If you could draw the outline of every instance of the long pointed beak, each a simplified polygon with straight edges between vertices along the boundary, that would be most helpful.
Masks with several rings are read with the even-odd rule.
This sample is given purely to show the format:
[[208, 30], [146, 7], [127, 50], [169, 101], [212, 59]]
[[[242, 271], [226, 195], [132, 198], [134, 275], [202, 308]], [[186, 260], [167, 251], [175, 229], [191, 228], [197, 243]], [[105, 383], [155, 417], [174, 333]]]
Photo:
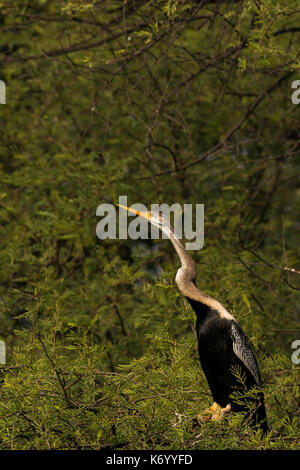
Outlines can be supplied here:
[[138, 211], [123, 205], [116, 203], [116, 205], [120, 207], [129, 212], [131, 212], [144, 218], [149, 220], [151, 217], [151, 213], [149, 212]]

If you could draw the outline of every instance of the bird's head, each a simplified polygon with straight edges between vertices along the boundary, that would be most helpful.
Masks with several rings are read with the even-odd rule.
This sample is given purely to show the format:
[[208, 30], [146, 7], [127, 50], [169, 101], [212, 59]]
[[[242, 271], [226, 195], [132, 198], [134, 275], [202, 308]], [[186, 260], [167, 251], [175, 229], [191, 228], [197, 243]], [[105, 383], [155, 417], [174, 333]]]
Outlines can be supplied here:
[[163, 215], [157, 212], [141, 211], [136, 210], [120, 204], [116, 204], [120, 207], [126, 210], [144, 218], [145, 219], [154, 226], [158, 227], [162, 232], [166, 234], [168, 238], [170, 238], [170, 234], [174, 234], [174, 231], [171, 225], [169, 220]]

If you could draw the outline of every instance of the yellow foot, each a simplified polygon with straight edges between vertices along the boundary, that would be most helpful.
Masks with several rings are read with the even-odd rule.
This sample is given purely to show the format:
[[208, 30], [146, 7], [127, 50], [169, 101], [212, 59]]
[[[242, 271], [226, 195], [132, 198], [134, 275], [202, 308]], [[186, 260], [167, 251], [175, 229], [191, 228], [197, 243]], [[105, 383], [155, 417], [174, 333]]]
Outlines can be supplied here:
[[218, 421], [221, 420], [224, 415], [225, 414], [230, 412], [231, 410], [231, 405], [229, 404], [225, 407], [223, 408], [215, 402], [214, 402], [212, 406], [207, 409], [206, 409], [201, 413], [196, 416], [196, 420], [198, 423], [202, 422], [206, 422], [210, 420], [214, 420]]

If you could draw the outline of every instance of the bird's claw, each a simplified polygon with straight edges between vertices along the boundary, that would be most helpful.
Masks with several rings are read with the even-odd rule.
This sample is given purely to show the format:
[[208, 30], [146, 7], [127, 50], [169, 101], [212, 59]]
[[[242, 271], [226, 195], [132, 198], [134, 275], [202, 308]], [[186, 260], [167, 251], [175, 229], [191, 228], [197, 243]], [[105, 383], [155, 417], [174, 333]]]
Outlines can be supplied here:
[[231, 405], [229, 404], [225, 407], [223, 408], [218, 404], [215, 401], [212, 406], [206, 409], [202, 412], [198, 414], [197, 415], [194, 421], [194, 424], [198, 424], [212, 420], [213, 421], [220, 421], [223, 417], [223, 416], [231, 411]]

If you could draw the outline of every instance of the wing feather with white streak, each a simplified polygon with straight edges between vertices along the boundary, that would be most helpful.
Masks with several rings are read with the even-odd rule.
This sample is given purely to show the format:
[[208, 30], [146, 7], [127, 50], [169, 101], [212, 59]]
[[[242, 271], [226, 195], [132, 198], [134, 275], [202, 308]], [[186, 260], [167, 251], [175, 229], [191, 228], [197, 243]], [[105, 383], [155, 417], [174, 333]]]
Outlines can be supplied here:
[[231, 326], [231, 330], [230, 330], [233, 343], [233, 350], [236, 356], [242, 361], [246, 368], [250, 371], [254, 378], [256, 383], [259, 387], [262, 385], [260, 376], [256, 360], [251, 347], [250, 341], [240, 328], [237, 323], [233, 322]]

